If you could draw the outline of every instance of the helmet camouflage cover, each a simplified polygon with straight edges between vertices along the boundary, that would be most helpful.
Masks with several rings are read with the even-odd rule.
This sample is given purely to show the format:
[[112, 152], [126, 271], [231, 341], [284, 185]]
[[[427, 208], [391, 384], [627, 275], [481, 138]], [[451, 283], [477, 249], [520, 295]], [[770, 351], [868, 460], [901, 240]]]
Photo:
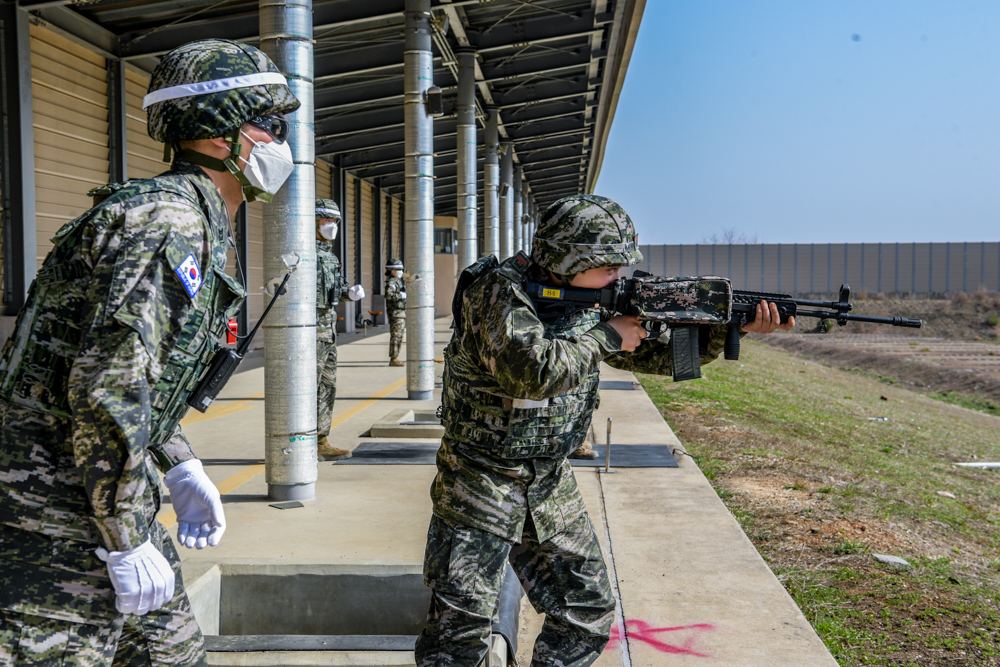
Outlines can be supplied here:
[[225, 39], [206, 39], [188, 43], [167, 53], [154, 70], [143, 106], [148, 115], [148, 133], [154, 140], [162, 142], [204, 139], [224, 136], [254, 117], [295, 111], [300, 104], [287, 85], [287, 81], [267, 55], [253, 46]]
[[633, 265], [643, 260], [638, 248], [637, 237], [633, 223], [623, 208], [609, 198], [593, 195], [573, 195], [561, 199], [550, 205], [543, 215], [533, 240], [531, 258], [540, 266], [560, 275], [573, 275], [593, 268]]
[[339, 224], [342, 220], [342, 216], [338, 205], [333, 199], [317, 198], [315, 203], [317, 226], [321, 220], [335, 219]]
[[404, 268], [403, 262], [397, 258], [390, 258], [386, 264], [386, 270], [403, 270]]

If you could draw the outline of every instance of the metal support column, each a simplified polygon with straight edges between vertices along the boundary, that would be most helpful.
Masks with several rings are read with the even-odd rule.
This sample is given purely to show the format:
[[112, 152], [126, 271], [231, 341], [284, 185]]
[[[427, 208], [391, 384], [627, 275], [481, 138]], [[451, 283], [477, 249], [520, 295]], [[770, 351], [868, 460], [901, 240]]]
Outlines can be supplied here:
[[35, 277], [37, 264], [34, 145], [29, 14], [19, 9], [15, 3], [0, 3], [0, 104], [4, 121], [0, 135], [0, 192], [2, 196], [2, 218], [0, 224], [3, 234], [3, 301], [6, 315], [14, 315], [24, 306], [29, 286]]
[[499, 224], [500, 206], [498, 193], [500, 169], [498, 151], [498, 132], [499, 110], [495, 107], [488, 107], [487, 112], [487, 118], [485, 130], [484, 192], [484, 210], [485, 218], [483, 256], [490, 254], [500, 257], [500, 228]]
[[430, 0], [405, 0], [404, 93], [405, 215], [406, 243], [404, 249], [405, 278], [407, 291], [406, 324], [407, 392], [411, 400], [426, 400], [433, 398], [434, 380], [434, 279], [433, 224], [434, 209], [433, 122], [426, 105], [426, 91], [433, 83], [432, 29], [430, 23]]
[[123, 63], [119, 58], [107, 58], [107, 68], [108, 97], [109, 111], [108, 115], [109, 135], [109, 181], [119, 183], [127, 181], [127, 147], [125, 75]]
[[529, 189], [527, 181], [523, 179], [523, 171], [519, 170], [522, 175], [522, 194], [521, 198], [522, 206], [521, 224], [522, 232], [522, 251], [529, 252], [530, 241], [529, 226], [528, 222], [530, 214], [530, 198]]
[[[249, 294], [248, 279], [248, 263], [249, 249], [248, 218], [247, 203], [243, 202], [238, 209], [235, 221], [236, 247], [237, 270], [240, 283], [246, 287]], [[249, 307], [248, 300], [244, 300], [237, 315], [238, 333], [242, 337], [248, 335], [250, 329], [249, 318]]]
[[[372, 209], [373, 231], [372, 266], [372, 294], [384, 294], [384, 280], [385, 276], [383, 267], [386, 259], [382, 256], [384, 245], [382, 210], [382, 191], [380, 186], [377, 182], [373, 187], [373, 200]], [[374, 300], [372, 300], [372, 309], [374, 310]]]
[[[363, 284], [363, 245], [362, 222], [362, 199], [363, 193], [362, 182], [361, 178], [354, 178], [354, 206], [353, 210], [354, 232], [354, 284]], [[363, 298], [354, 302], [355, 312], [355, 326], [360, 329], [364, 326], [363, 319]]]
[[514, 194], [513, 189], [513, 142], [501, 142], [502, 157], [500, 163], [500, 260], [502, 261], [512, 256], [516, 251], [514, 246], [513, 209]]
[[260, 47], [287, 77], [289, 86], [302, 105], [297, 111], [285, 116], [290, 125], [290, 145], [295, 163], [291, 176], [264, 211], [264, 283], [273, 290], [287, 272], [293, 271], [284, 296], [278, 299], [264, 326], [265, 342], [265, 470], [269, 498], [281, 500], [314, 499], [317, 474], [316, 402], [317, 398], [316, 349], [315, 133], [314, 126], [312, 0], [259, 0]]
[[458, 274], [478, 259], [477, 225], [477, 146], [475, 108], [475, 65], [476, 61], [474, 49], [458, 49], [457, 53], [458, 67], [457, 138], [457, 178]]
[[523, 220], [523, 198], [522, 169], [519, 165], [514, 168], [513, 177], [513, 230], [514, 238], [513, 255], [524, 249]]

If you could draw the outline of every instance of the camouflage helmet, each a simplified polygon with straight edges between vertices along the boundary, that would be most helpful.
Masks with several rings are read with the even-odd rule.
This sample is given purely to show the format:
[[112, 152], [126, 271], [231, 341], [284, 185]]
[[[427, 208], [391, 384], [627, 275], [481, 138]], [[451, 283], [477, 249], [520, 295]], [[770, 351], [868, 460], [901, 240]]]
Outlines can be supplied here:
[[385, 267], [387, 271], [398, 270], [403, 270], [404, 268], [403, 262], [397, 258], [390, 258], [387, 263]]
[[332, 219], [336, 220], [338, 224], [342, 221], [342, 216], [338, 205], [333, 199], [317, 198], [315, 203], [317, 226], [323, 220]]
[[571, 276], [593, 268], [634, 265], [642, 260], [633, 223], [623, 208], [609, 198], [593, 195], [572, 195], [558, 200], [546, 209], [540, 221], [532, 243], [531, 258], [536, 264], [557, 274]]
[[205, 139], [226, 136], [254, 117], [295, 111], [301, 105], [287, 85], [287, 81], [267, 55], [253, 46], [225, 39], [204, 39], [183, 45], [165, 54], [154, 71], [142, 106], [148, 115], [148, 133], [154, 140], [167, 143], [175, 141]]

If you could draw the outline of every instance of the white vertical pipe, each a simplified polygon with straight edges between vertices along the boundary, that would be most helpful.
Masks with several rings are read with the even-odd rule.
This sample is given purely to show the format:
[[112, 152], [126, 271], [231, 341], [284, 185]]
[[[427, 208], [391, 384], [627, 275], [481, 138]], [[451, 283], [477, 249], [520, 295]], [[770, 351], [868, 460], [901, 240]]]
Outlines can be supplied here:
[[501, 250], [500, 261], [504, 260], [515, 254], [513, 221], [514, 209], [513, 203], [514, 199], [513, 180], [513, 142], [502, 142], [501, 145], [505, 150], [500, 161], [501, 192], [505, 191], [505, 195], [500, 197], [500, 240]]
[[405, 279], [407, 288], [406, 327], [407, 390], [410, 400], [432, 399], [434, 386], [434, 290], [433, 219], [434, 211], [433, 118], [427, 113], [426, 92], [433, 83], [433, 63], [431, 47], [430, 0], [405, 0], [404, 104], [405, 196]]
[[466, 48], [457, 50], [458, 70], [457, 144], [457, 160], [458, 274], [478, 259], [477, 229], [477, 139], [475, 111], [475, 50]]
[[290, 124], [289, 142], [295, 164], [292, 174], [270, 204], [264, 207], [264, 273], [266, 283], [274, 288], [291, 266], [296, 267], [287, 285], [285, 295], [278, 299], [264, 327], [265, 345], [265, 473], [269, 498], [284, 500], [306, 500], [314, 498], [317, 475], [316, 408], [316, 366], [315, 153], [313, 77], [312, 0], [261, 0], [259, 5], [260, 47], [287, 77], [289, 88], [302, 104], [297, 111], [285, 116]]
[[499, 223], [500, 207], [498, 192], [500, 177], [500, 171], [498, 151], [498, 133], [499, 111], [496, 107], [488, 107], [487, 112], [487, 119], [485, 131], [484, 193], [484, 207], [485, 219], [484, 236], [484, 256], [490, 254], [500, 257], [500, 227]]

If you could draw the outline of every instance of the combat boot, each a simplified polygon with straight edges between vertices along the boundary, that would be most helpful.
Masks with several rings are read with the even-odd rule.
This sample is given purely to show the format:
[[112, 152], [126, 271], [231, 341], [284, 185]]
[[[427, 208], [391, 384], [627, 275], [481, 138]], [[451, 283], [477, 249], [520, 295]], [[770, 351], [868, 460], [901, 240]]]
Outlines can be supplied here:
[[405, 366], [405, 362], [400, 361], [394, 358], [390, 360], [388, 365], [391, 367], [401, 367]]
[[570, 454], [570, 458], [579, 459], [588, 459], [586, 460], [596, 459], [600, 454], [592, 448], [590, 435], [588, 434], [587, 438], [582, 445]]
[[349, 450], [342, 449], [334, 447], [328, 444], [327, 436], [321, 436], [317, 439], [318, 449], [318, 461], [334, 461], [344, 459], [351, 458], [352, 454]]

